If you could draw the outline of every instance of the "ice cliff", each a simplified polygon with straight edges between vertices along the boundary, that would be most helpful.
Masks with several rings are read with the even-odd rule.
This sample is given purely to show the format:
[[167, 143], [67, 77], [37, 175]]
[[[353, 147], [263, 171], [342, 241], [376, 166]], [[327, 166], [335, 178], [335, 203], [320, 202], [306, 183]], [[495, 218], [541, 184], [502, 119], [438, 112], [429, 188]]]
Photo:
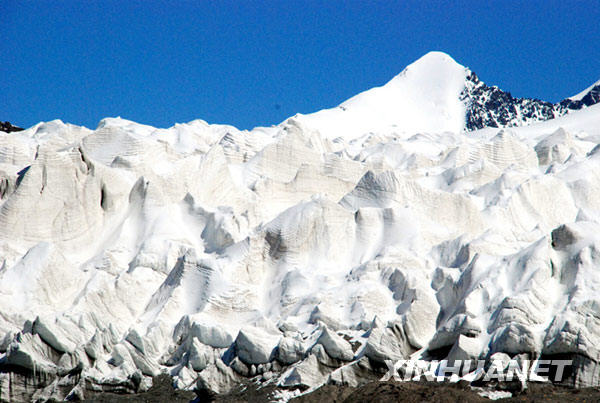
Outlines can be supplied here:
[[575, 386], [600, 385], [600, 108], [596, 86], [560, 106], [503, 96], [445, 54], [433, 52], [418, 60], [384, 86], [364, 92], [334, 108], [309, 115], [297, 115], [276, 126], [245, 131], [199, 120], [162, 130], [118, 118], [103, 119], [95, 130], [55, 121], [0, 135], [0, 399], [82, 398], [91, 391], [136, 391], [149, 387], [153, 375], [169, 373], [178, 388], [205, 388], [221, 394], [247, 378], [301, 391], [327, 383], [355, 385], [381, 377], [384, 360], [417, 357], [428, 359], [486, 359], [496, 353], [527, 357], [571, 357], [575, 368], [564, 382]]

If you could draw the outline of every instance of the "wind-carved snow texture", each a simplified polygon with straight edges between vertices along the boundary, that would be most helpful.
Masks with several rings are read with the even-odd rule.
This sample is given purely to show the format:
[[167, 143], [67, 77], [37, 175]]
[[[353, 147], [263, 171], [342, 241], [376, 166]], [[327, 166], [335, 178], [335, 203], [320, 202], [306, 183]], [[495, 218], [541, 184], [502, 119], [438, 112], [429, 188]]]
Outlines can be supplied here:
[[[296, 391], [327, 383], [357, 385], [381, 377], [385, 359], [486, 359], [499, 352], [523, 358], [560, 357], [575, 362], [564, 382], [576, 386], [599, 385], [600, 283], [600, 106], [594, 105], [545, 122], [516, 128], [471, 130], [464, 93], [478, 99], [489, 92], [469, 71], [442, 53], [428, 53], [383, 87], [367, 91], [333, 109], [291, 118], [277, 126], [244, 131], [198, 120], [161, 130], [122, 119], [104, 119], [94, 131], [56, 121], [41, 123], [21, 132], [0, 134], [0, 399], [84, 397], [94, 390], [132, 392], [148, 388], [154, 375], [168, 372], [179, 389], [205, 388], [223, 394], [247, 377]], [[476, 122], [513, 125], [495, 109]], [[519, 124], [550, 117], [542, 108], [525, 116], [523, 103]], [[486, 111], [488, 100], [478, 105], [478, 111]], [[572, 102], [584, 102], [586, 93]]]

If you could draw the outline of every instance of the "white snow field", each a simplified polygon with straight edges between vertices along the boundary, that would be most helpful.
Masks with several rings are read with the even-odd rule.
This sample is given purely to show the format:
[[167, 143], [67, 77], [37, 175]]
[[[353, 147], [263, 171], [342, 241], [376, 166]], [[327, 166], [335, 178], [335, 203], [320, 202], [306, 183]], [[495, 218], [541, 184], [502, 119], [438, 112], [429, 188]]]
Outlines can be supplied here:
[[498, 352], [527, 358], [564, 357], [574, 360], [574, 369], [566, 382], [576, 386], [600, 385], [600, 104], [555, 119], [518, 128], [464, 131], [466, 104], [459, 99], [470, 71], [442, 53], [432, 51], [383, 86], [364, 92], [333, 109], [293, 117], [276, 126], [245, 131], [197, 120], [162, 130], [118, 118], [103, 119], [95, 131], [57, 121], [38, 124], [22, 132], [0, 133], [0, 367], [0, 399], [85, 397], [90, 391], [138, 391], [150, 387], [154, 374], [169, 373], [178, 388], [204, 388], [223, 394], [247, 378], [279, 386], [288, 395], [326, 383], [354, 385], [383, 376], [386, 358], [485, 359]]

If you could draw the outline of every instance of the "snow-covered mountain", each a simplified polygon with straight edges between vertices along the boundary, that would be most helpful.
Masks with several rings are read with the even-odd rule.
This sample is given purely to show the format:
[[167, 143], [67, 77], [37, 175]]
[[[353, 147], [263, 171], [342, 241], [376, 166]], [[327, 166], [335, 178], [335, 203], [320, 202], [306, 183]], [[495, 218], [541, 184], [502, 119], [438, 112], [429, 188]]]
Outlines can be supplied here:
[[473, 71], [455, 62], [449, 55], [439, 52], [430, 52], [409, 66], [384, 86], [366, 91], [346, 101], [336, 108], [321, 111], [305, 116], [297, 115], [298, 119], [309, 127], [316, 127], [325, 137], [334, 138], [339, 136], [350, 139], [372, 132], [382, 133], [451, 132], [470, 131], [490, 127], [515, 127], [555, 118], [600, 102], [600, 82], [596, 83], [578, 95], [555, 104], [535, 99], [517, 98], [495, 86], [490, 87], [481, 81]]
[[381, 377], [385, 359], [487, 359], [505, 354], [522, 358], [567, 357], [575, 362], [564, 382], [575, 386], [598, 385], [600, 314], [600, 156], [600, 109], [597, 84], [558, 105], [519, 99], [480, 82], [474, 73], [440, 52], [432, 52], [415, 62], [384, 86], [361, 93], [335, 108], [291, 118], [277, 126], [244, 131], [199, 120], [162, 130], [118, 118], [106, 118], [93, 130], [56, 121], [41, 123], [20, 132], [0, 133], [0, 400], [81, 397], [104, 390], [131, 392], [149, 387], [153, 374], [170, 373], [177, 387], [225, 392], [248, 378], [286, 391], [283, 397], [327, 383], [354, 385]]

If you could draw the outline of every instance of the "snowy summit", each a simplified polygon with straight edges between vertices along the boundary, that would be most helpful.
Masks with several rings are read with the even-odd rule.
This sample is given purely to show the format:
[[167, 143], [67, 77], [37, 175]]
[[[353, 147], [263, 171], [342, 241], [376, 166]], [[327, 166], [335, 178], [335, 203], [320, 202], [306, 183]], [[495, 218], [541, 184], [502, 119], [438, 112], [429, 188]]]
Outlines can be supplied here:
[[384, 86], [368, 90], [349, 99], [336, 108], [321, 111], [305, 116], [298, 116], [298, 119], [309, 127], [314, 126], [326, 137], [333, 138], [340, 136], [347, 138], [355, 138], [368, 132], [397, 131], [406, 133], [425, 132], [459, 132], [465, 128], [466, 105], [459, 98], [464, 89], [469, 70], [457, 63], [449, 56], [440, 52], [430, 52], [406, 68]]

